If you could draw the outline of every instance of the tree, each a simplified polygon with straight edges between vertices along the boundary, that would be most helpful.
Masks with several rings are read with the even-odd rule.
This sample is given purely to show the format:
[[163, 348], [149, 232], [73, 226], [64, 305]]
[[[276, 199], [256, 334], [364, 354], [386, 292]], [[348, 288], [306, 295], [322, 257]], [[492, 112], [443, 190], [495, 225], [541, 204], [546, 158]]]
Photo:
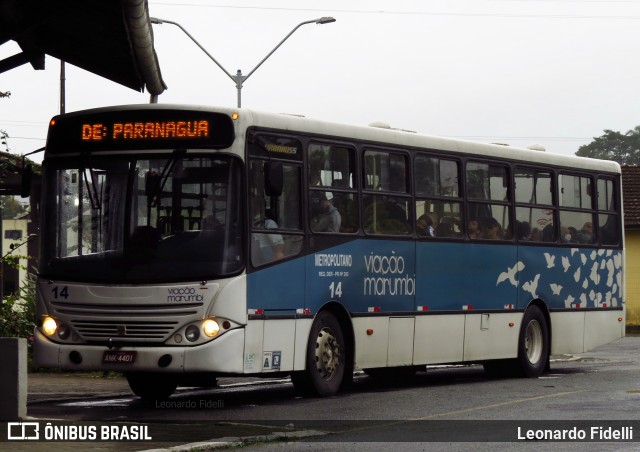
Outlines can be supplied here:
[[13, 196], [0, 196], [0, 205], [3, 219], [13, 219], [25, 213], [26, 211], [25, 207]]
[[577, 156], [587, 157], [615, 161], [621, 164], [640, 164], [640, 126], [636, 126], [635, 128], [623, 134], [619, 132], [606, 129], [604, 135], [597, 137], [590, 144], [581, 146], [576, 153]]
[[[0, 143], [5, 146], [7, 152], [9, 151], [8, 142], [9, 135], [8, 135], [6, 131], [0, 129]], [[0, 91], [0, 98], [8, 98], [11, 96], [11, 92], [7, 91], [8, 92], [4, 92]]]
[[9, 134], [5, 131], [6, 130], [0, 129], [0, 145], [4, 146], [5, 153], [10, 151], [8, 143]]

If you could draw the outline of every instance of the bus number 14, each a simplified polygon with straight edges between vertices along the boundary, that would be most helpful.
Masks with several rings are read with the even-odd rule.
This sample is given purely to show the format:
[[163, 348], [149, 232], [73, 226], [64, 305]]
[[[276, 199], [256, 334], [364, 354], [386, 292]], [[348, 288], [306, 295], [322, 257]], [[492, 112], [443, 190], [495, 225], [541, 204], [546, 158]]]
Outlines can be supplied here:
[[337, 285], [333, 282], [332, 281], [329, 288], [331, 292], [331, 298], [336, 298], [334, 297], [340, 298], [342, 295], [342, 282], [338, 282]]
[[52, 290], [55, 299], [61, 298], [68, 299], [69, 295], [68, 290], [68, 286], [64, 286], [60, 289], [57, 285]]

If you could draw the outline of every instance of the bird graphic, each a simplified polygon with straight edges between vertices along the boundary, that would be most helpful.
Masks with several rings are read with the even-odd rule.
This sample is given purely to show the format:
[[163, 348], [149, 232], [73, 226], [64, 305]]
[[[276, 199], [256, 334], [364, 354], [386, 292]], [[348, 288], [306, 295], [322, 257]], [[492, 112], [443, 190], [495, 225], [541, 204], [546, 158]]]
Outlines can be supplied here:
[[620, 269], [622, 264], [622, 255], [619, 253], [617, 253], [614, 257], [614, 265], [616, 269]]
[[570, 308], [575, 300], [574, 296], [568, 295], [564, 302], [565, 302], [565, 308]]
[[537, 274], [532, 281], [528, 281], [524, 283], [522, 289], [527, 292], [531, 294], [533, 298], [537, 298], [537, 293], [538, 283], [540, 278], [540, 274]]
[[552, 291], [553, 295], [560, 295], [561, 289], [562, 291], [563, 286], [553, 283], [549, 285]]
[[599, 280], [598, 267], [598, 263], [596, 262], [595, 261], [592, 267], [591, 272], [589, 276], [592, 281], [596, 284], [599, 284]]
[[555, 256], [545, 252], [544, 254], [547, 264], [547, 268], [553, 268], [555, 265]]
[[609, 306], [611, 306], [611, 302], [613, 297], [611, 292], [607, 292], [605, 295], [605, 303]]
[[562, 256], [562, 265], [565, 273], [569, 270], [570, 266], [570, 264], [569, 260], [567, 256]]
[[516, 278], [517, 273], [525, 268], [525, 264], [519, 260], [513, 267], [509, 267], [506, 272], [502, 272], [499, 276], [497, 280], [496, 286], [501, 283], [507, 280], [514, 286], [518, 287], [518, 282]]

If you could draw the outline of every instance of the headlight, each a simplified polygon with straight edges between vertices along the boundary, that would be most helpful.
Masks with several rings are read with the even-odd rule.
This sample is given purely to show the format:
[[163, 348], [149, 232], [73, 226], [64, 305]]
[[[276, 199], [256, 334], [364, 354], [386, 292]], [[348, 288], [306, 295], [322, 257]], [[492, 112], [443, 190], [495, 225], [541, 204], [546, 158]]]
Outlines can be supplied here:
[[55, 320], [53, 318], [49, 317], [45, 317], [43, 320], [42, 327], [43, 332], [48, 336], [53, 336], [55, 333], [57, 329], [57, 324]]
[[58, 337], [63, 340], [67, 339], [69, 337], [71, 329], [66, 325], [65, 324], [61, 324], [58, 329]]
[[217, 335], [219, 333], [220, 327], [216, 320], [212, 319], [207, 319], [203, 322], [202, 327], [205, 335], [209, 337], [213, 337]]
[[185, 336], [188, 341], [192, 342], [196, 341], [199, 338], [200, 334], [198, 327], [194, 325], [190, 325], [186, 330], [185, 332]]

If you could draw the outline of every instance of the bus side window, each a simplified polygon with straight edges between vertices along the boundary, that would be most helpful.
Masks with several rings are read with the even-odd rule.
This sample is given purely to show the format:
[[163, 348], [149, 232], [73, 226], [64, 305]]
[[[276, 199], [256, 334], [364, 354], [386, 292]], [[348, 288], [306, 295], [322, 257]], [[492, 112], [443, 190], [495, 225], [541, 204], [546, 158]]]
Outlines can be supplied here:
[[559, 215], [560, 221], [560, 238], [562, 243], [574, 245], [576, 244], [587, 245], [594, 244], [596, 240], [596, 236], [594, 232], [595, 216], [593, 181], [591, 177], [581, 175], [563, 174], [559, 174], [559, 185], [560, 189], [559, 198], [560, 211]]
[[365, 232], [372, 234], [399, 235], [407, 235], [413, 232], [412, 216], [413, 204], [410, 197], [408, 171], [409, 165], [407, 155], [397, 152], [393, 152], [366, 150], [364, 154], [363, 194], [362, 198], [363, 206], [363, 220]]
[[355, 187], [355, 152], [352, 148], [330, 144], [311, 143], [308, 148], [308, 169], [309, 211], [310, 227], [313, 232], [350, 233], [358, 232], [358, 199]]
[[617, 209], [615, 192], [615, 182], [610, 179], [599, 178], [597, 182], [598, 191], [597, 195], [598, 203], [598, 227], [600, 242], [604, 245], [617, 245], [621, 242], [620, 231], [620, 226], [617, 219]]
[[520, 242], [556, 242], [554, 219], [556, 209], [553, 204], [553, 197], [554, 179], [551, 172], [530, 168], [516, 167], [514, 174], [515, 195], [516, 207], [516, 239]]
[[[460, 167], [457, 161], [432, 157], [427, 155], [417, 154], [414, 161], [414, 180], [416, 196], [415, 206], [416, 222], [416, 231], [419, 238], [461, 238], [463, 229], [462, 224], [462, 201], [460, 187]], [[431, 229], [424, 230], [425, 220], [427, 224], [431, 222]]]
[[480, 238], [488, 240], [512, 240], [514, 235], [514, 224], [511, 218], [509, 180], [509, 168], [503, 165], [475, 162], [468, 162], [466, 168], [467, 196], [471, 202], [468, 203], [468, 218], [476, 219], [480, 227]]
[[252, 195], [250, 199], [251, 243], [251, 262], [256, 267], [299, 254], [302, 248], [301, 221], [301, 199], [300, 195], [301, 173], [301, 164], [287, 162], [282, 164], [282, 173], [283, 177], [281, 194], [268, 194], [265, 185], [264, 179], [266, 160], [258, 159], [251, 159], [250, 164], [250, 191]]

